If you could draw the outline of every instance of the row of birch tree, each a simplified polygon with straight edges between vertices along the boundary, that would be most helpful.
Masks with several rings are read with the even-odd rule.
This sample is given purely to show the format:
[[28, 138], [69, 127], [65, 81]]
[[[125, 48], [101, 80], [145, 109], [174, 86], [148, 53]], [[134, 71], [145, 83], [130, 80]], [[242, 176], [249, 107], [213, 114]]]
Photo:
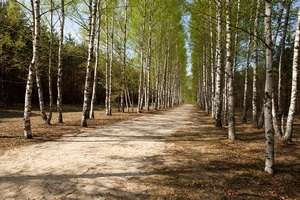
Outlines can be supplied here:
[[235, 108], [242, 108], [242, 123], [252, 122], [254, 128], [265, 127], [266, 147], [265, 171], [274, 174], [274, 142], [275, 138], [284, 143], [289, 143], [292, 139], [294, 115], [296, 111], [297, 98], [299, 46], [299, 16], [298, 12], [299, 6], [297, 1], [289, 0], [280, 1], [264, 0], [243, 1], [239, 0], [218, 0], [214, 1], [202, 0], [187, 5], [191, 15], [191, 21], [190, 26], [192, 46], [193, 80], [193, 85], [198, 105], [214, 118], [216, 127], [228, 126], [228, 137], [231, 141], [236, 139], [236, 119]]
[[[59, 2], [52, 0], [46, 3], [36, 0], [31, 2], [31, 7], [27, 7], [20, 2], [16, 3], [29, 12], [28, 16], [32, 17], [32, 60], [29, 64], [25, 96], [24, 117], [24, 132], [25, 138], [32, 138], [30, 118], [32, 110], [32, 96], [35, 90], [32, 88], [37, 88], [41, 115], [46, 125], [51, 123], [55, 95], [58, 118], [58, 123], [63, 123], [63, 93], [64, 71], [65, 41], [67, 29], [66, 22], [71, 21], [79, 26], [78, 31], [81, 35], [77, 39], [77, 43], [83, 43], [86, 48], [85, 81], [78, 86], [83, 88], [81, 127], [87, 127], [89, 118], [94, 118], [95, 104], [103, 103], [96, 100], [99, 83], [104, 83], [106, 115], [112, 115], [113, 102], [117, 102], [119, 112], [131, 111], [135, 106], [138, 113], [152, 109], [166, 108], [184, 103], [183, 93], [185, 89], [186, 61], [186, 51], [185, 44], [186, 34], [182, 24], [183, 8], [183, 3], [175, 0], [158, 1], [154, 0], [109, 0], [69, 1], [63, 0]], [[44, 53], [40, 51], [41, 35], [41, 26], [48, 32], [49, 47], [47, 54], [42, 56], [48, 56], [48, 69], [44, 75], [45, 70], [41, 70], [40, 56]], [[49, 100], [45, 100], [41, 78], [46, 76], [48, 80], [47, 88]], [[55, 76], [56, 83], [55, 91], [53, 85], [53, 69], [57, 70]], [[58, 42], [58, 50], [54, 52], [54, 40]], [[45, 107], [45, 102], [49, 102], [49, 112], [47, 113]], [[55, 69], [53, 62], [54, 57], [57, 61]], [[67, 34], [79, 34], [70, 32]], [[104, 75], [99, 78], [99, 74]], [[53, 95], [53, 91], [58, 93]]]

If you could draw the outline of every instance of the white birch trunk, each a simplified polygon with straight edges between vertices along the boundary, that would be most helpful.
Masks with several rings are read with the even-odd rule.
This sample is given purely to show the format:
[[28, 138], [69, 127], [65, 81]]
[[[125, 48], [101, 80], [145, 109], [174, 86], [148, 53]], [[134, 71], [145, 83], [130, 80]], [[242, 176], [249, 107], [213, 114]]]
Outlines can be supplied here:
[[228, 78], [228, 87], [227, 85], [228, 91], [228, 137], [231, 141], [236, 139], [235, 128], [235, 116], [234, 87], [234, 83], [232, 65], [233, 67], [232, 60], [232, 30], [230, 18], [231, 6], [231, 0], [226, 0], [226, 8], [227, 6], [226, 13], [226, 71]]
[[[278, 120], [276, 105], [274, 93], [272, 93], [272, 114], [273, 128], [276, 138], [280, 138], [281, 133], [280, 130]], [[276, 27], [275, 28], [273, 40], [273, 44], [275, 44], [275, 46], [277, 42], [277, 38], [279, 30], [281, 26], [281, 21], [284, 9], [286, 2], [286, 0], [282, 3], [279, 13], [279, 15], [277, 21]]]
[[283, 0], [282, 2], [281, 0], [281, 7], [278, 13], [278, 16], [276, 26], [274, 29], [273, 44], [275, 44], [276, 46], [279, 31], [281, 27], [283, 13], [285, 6], [287, 0]]
[[[235, 74], [237, 66], [238, 49], [239, 41], [239, 37], [238, 30], [236, 30], [235, 33], [234, 38], [235, 42], [234, 46], [235, 50], [234, 48], [233, 66], [233, 76], [235, 76]], [[240, 10], [240, 0], [238, 0], [237, 5], [237, 15], [236, 22], [235, 26], [238, 27], [239, 27], [241, 11]]]
[[[227, 72], [225, 72], [223, 80], [224, 81], [223, 83], [224, 87], [223, 85], [223, 91], [221, 96], [222, 98], [222, 106], [223, 118], [223, 122], [226, 127], [228, 124], [228, 115], [227, 117], [228, 113], [228, 77]], [[226, 71], [226, 66], [225, 69]]]
[[216, 50], [217, 58], [215, 86], [215, 113], [216, 111], [215, 118], [215, 126], [218, 127], [222, 127], [222, 119], [221, 115], [222, 109], [221, 89], [222, 69], [222, 46], [221, 42], [222, 38], [222, 9], [221, 0], [217, 0], [217, 42], [216, 46], [217, 46]]
[[[108, 101], [108, 115], [112, 116], [112, 108], [111, 104], [112, 94], [112, 70], [113, 64], [114, 48], [114, 24], [115, 22], [114, 9], [112, 11], [112, 19], [111, 42], [110, 58], [109, 73], [109, 89], [108, 94], [109, 92]], [[113, 6], [114, 7], [114, 3]]]
[[211, 59], [210, 63], [211, 61], [211, 114], [214, 119], [215, 117], [215, 56], [213, 55], [216, 55], [214, 48], [214, 42], [213, 35], [214, 37], [213, 30], [213, 20], [211, 17], [210, 22], [210, 40], [211, 44], [210, 49]]
[[109, 115], [109, 107], [108, 103], [109, 95], [109, 26], [108, 19], [109, 21], [108, 12], [108, 8], [106, 4], [106, 46], [105, 63], [105, 84], [106, 96], [105, 101], [106, 115]]
[[251, 51], [250, 53], [251, 41], [251, 36], [249, 35], [247, 47], [247, 54], [245, 70], [245, 78], [244, 87], [243, 104], [243, 110], [242, 119], [242, 123], [247, 123], [247, 107], [248, 107], [247, 103], [248, 87], [248, 75], [250, 59], [250, 55]]
[[148, 50], [147, 67], [147, 82], [146, 91], [147, 95], [146, 97], [146, 101], [145, 108], [146, 106], [146, 111], [149, 111], [150, 109], [150, 72], [152, 61], [152, 32], [153, 24], [152, 26], [153, 16], [153, 1], [151, 1], [150, 15], [149, 22], [149, 28], [148, 45]]
[[254, 27], [254, 44], [253, 61], [253, 82], [252, 101], [252, 120], [253, 126], [254, 128], [258, 128], [258, 120], [257, 97], [257, 86], [258, 68], [258, 27], [260, 2], [260, 0], [255, 0], [257, 1], [256, 8], [255, 18]]
[[[98, 23], [97, 33], [98, 39], [97, 37], [96, 52], [95, 58], [94, 73], [93, 85], [92, 92], [91, 102], [90, 111], [90, 119], [94, 119], [95, 118], [94, 113], [94, 108], [96, 101], [97, 81], [98, 83], [98, 72], [99, 58], [100, 44], [101, 34], [100, 28], [101, 30], [101, 16], [99, 12]], [[101, 1], [99, 1], [99, 6], [101, 3]]]
[[142, 29], [141, 42], [140, 61], [141, 68], [140, 69], [139, 89], [138, 98], [137, 113], [141, 113], [142, 111], [143, 98], [144, 78], [144, 67], [145, 45], [145, 34], [146, 12], [146, 1], [144, 0], [144, 7], [143, 20]]
[[127, 91], [125, 88], [124, 94], [125, 104], [127, 111], [128, 112], [129, 112], [129, 108], [128, 99]]
[[91, 67], [92, 67], [93, 56], [94, 50], [94, 46], [95, 30], [98, 6], [98, 0], [95, 0], [94, 2], [93, 9], [91, 9], [92, 13], [92, 17], [90, 23], [89, 29], [90, 29], [89, 43], [88, 50], [88, 57], [86, 70], [86, 74], [84, 92], [84, 97], [82, 115], [81, 122], [81, 126], [83, 127], [87, 127], [87, 121], [89, 108], [90, 98], [90, 94], [92, 71]]
[[42, 119], [45, 125], [46, 123], [47, 125], [47, 116], [45, 111], [44, 98], [42, 84], [41, 79], [40, 68], [38, 63], [35, 64], [35, 69], [36, 81], [38, 93], [39, 103], [41, 115]]
[[63, 123], [62, 108], [62, 55], [64, 40], [64, 31], [65, 15], [65, 11], [64, 7], [65, 5], [64, 0], [61, 0], [61, 15], [60, 34], [59, 44], [58, 55], [58, 63], [57, 82], [57, 103], [58, 121], [59, 123]]
[[52, 62], [53, 50], [54, 36], [53, 31], [54, 33], [53, 18], [53, 0], [51, 0], [50, 3], [50, 37], [49, 54], [49, 59], [48, 74], [48, 78], [49, 96], [49, 113], [47, 119], [47, 125], [51, 125], [52, 114], [53, 102], [53, 97], [52, 80]]
[[282, 69], [283, 59], [285, 51], [285, 46], [287, 31], [288, 26], [289, 22], [290, 9], [291, 5], [291, 0], [288, 0], [286, 7], [285, 21], [283, 31], [280, 48], [280, 54], [278, 70], [278, 111], [279, 127], [280, 131], [280, 135], [281, 137], [284, 130], [284, 117], [283, 113], [282, 96]]
[[32, 92], [34, 76], [34, 71], [35, 65], [39, 64], [38, 63], [39, 55], [40, 34], [40, 0], [35, 0], [33, 4], [32, 3], [33, 15], [34, 22], [33, 35], [33, 54], [31, 62], [29, 66], [25, 95], [24, 110], [23, 126], [24, 134], [25, 139], [32, 139], [33, 135], [32, 134], [30, 116], [31, 118], [32, 97]]
[[271, 23], [272, 5], [271, 0], [266, 0], [265, 3], [265, 24], [266, 46], [266, 80], [265, 85], [264, 108], [264, 116], [265, 130], [266, 144], [265, 171], [270, 174], [274, 174], [274, 135], [272, 119], [272, 86], [273, 88], [272, 81], [273, 77], [272, 76], [273, 72], [272, 63], [272, 48], [271, 27]]
[[[125, 77], [126, 62], [126, 55], [127, 37], [127, 20], [128, 22], [127, 15], [128, 6], [127, 4], [127, 0], [125, 0], [124, 5], [125, 3], [125, 7], [124, 16], [125, 14], [124, 31], [123, 48], [123, 59], [121, 75], [122, 77], [121, 90], [120, 111], [123, 112], [124, 112], [124, 96], [126, 101], [126, 96], [125, 82], [126, 76]], [[128, 111], [128, 103], [126, 102], [125, 101], [127, 109]]]
[[298, 14], [298, 19], [296, 32], [294, 46], [293, 65], [292, 79], [291, 98], [289, 110], [287, 118], [286, 127], [286, 129], [282, 138], [282, 140], [285, 144], [286, 143], [292, 140], [292, 136], [293, 124], [295, 110], [296, 106], [297, 98], [297, 84], [299, 69], [299, 59], [300, 39], [300, 8]]
[[159, 51], [157, 67], [156, 80], [156, 98], [155, 109], [159, 109], [161, 106], [161, 75], [162, 58], [162, 23], [160, 26], [160, 34]]

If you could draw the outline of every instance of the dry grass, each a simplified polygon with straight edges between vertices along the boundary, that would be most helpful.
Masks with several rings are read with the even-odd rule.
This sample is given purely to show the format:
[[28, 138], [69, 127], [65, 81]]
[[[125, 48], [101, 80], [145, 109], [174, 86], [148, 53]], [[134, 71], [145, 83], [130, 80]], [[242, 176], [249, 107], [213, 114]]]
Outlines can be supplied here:
[[81, 131], [91, 130], [98, 126], [103, 126], [115, 123], [123, 120], [127, 120], [145, 115], [150, 115], [154, 112], [151, 112], [140, 114], [135, 113], [137, 112], [124, 112], [126, 113], [117, 112], [117, 110], [113, 110], [113, 116], [106, 116], [103, 108], [99, 106], [96, 108], [94, 120], [88, 119], [88, 128], [84, 128], [80, 127], [81, 113], [82, 105], [76, 106], [64, 106], [63, 121], [65, 122], [62, 124], [57, 123], [57, 112], [53, 113], [52, 121], [52, 125], [50, 126], [43, 124], [42, 120], [39, 114], [38, 108], [34, 108], [33, 110], [31, 119], [33, 135], [34, 138], [30, 140], [23, 139], [23, 107], [19, 106], [9, 107], [0, 107], [0, 154], [9, 149], [25, 145], [28, 145], [57, 139], [61, 136], [67, 134], [75, 134]]
[[206, 116], [202, 111], [196, 113], [192, 121], [190, 128], [179, 131], [168, 141], [175, 144], [175, 148], [170, 153], [167, 164], [155, 165], [157, 175], [153, 178], [146, 181], [157, 188], [157, 196], [162, 196], [166, 199], [232, 199], [236, 200], [241, 199], [300, 199], [300, 195], [299, 191], [300, 185], [300, 135], [298, 130], [294, 136], [294, 143], [287, 146], [276, 144], [276, 173], [273, 177], [264, 172], [264, 134], [263, 130], [252, 129], [251, 124], [237, 124], [237, 134], [238, 140], [232, 142], [227, 139], [227, 131], [225, 128], [219, 129], [214, 127], [214, 124], [210, 116]]

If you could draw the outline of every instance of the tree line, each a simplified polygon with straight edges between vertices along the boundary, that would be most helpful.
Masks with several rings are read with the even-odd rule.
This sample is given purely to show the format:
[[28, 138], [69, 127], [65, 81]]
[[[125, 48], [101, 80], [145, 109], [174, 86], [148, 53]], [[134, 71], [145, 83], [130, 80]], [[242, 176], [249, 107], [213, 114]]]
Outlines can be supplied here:
[[[135, 109], [139, 113], [145, 111], [173, 106], [195, 99], [198, 105], [214, 118], [216, 127], [228, 126], [228, 139], [236, 141], [236, 109], [240, 109], [243, 123], [251, 122], [254, 128], [264, 128], [266, 139], [265, 171], [274, 174], [274, 141], [278, 141], [287, 144], [292, 141], [294, 115], [299, 113], [298, 83], [299, 35], [299, 6], [295, 0], [276, 1], [272, 0], [219, 0], [213, 1], [207, 0], [191, 1], [169, 0], [162, 1], [154, 0], [68, 0], [50, 0], [42, 2], [33, 0], [26, 4], [15, 0], [1, 1], [0, 48], [0, 65], [1, 103], [5, 104], [24, 103], [25, 93], [24, 120], [24, 138], [32, 138], [30, 118], [33, 103], [39, 105], [42, 120], [50, 126], [55, 107], [58, 114], [57, 121], [63, 124], [63, 104], [73, 103], [82, 104], [81, 126], [86, 127], [88, 118], [94, 118], [95, 103], [105, 104], [106, 115], [112, 115], [112, 106], [116, 106], [121, 113]], [[190, 38], [192, 77], [186, 76], [187, 60], [187, 34]], [[71, 21], [79, 27], [77, 32], [67, 30], [66, 25]], [[190, 14], [189, 35], [183, 24], [182, 20], [187, 19]], [[189, 97], [191, 89], [193, 97]]]
[[260, 128], [264, 126], [266, 141], [265, 172], [274, 174], [274, 141], [277, 140], [286, 144], [292, 141], [294, 114], [299, 112], [298, 94], [299, 48], [299, 6], [297, 1], [289, 0], [280, 1], [270, 0], [261, 1], [257, 0], [246, 1], [236, 0], [222, 0], [212, 1], [202, 0], [190, 3], [188, 8], [191, 13], [190, 31], [192, 44], [193, 84], [193, 89], [198, 105], [214, 118], [216, 127], [228, 126], [228, 137], [231, 141], [236, 139], [236, 109], [240, 107], [242, 114], [242, 124], [251, 121], [254, 128]]
[[[29, 6], [21, 1], [8, 0], [1, 2], [1, 12], [0, 17], [3, 22], [0, 26], [1, 48], [1, 102], [7, 105], [17, 103], [24, 103], [24, 136], [28, 139], [33, 137], [30, 119], [33, 103], [38, 104], [42, 119], [47, 124], [51, 126], [52, 114], [56, 108], [58, 122], [63, 124], [63, 104], [70, 103], [83, 103], [82, 112], [81, 126], [86, 127], [88, 118], [94, 118], [95, 104], [105, 104], [106, 115], [112, 115], [112, 106], [116, 106], [120, 112], [130, 111], [136, 107], [136, 112], [141, 112], [183, 104], [187, 92], [186, 81], [186, 66], [187, 62], [185, 45], [186, 33], [182, 24], [183, 2], [175, 0], [160, 1], [154, 0], [96, 0], [84, 1], [80, 0], [60, 1], [51, 0], [43, 2], [39, 0], [30, 1]], [[70, 32], [65, 25], [71, 21], [78, 26], [78, 33]]]

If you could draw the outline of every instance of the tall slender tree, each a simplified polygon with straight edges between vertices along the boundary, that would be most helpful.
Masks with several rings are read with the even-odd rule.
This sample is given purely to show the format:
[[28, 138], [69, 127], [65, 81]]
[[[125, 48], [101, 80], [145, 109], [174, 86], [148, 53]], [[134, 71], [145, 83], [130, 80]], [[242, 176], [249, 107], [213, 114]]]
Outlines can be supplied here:
[[299, 59], [300, 39], [300, 8], [298, 14], [298, 19], [296, 31], [294, 46], [293, 65], [292, 79], [291, 98], [289, 110], [286, 125], [286, 129], [282, 138], [283, 143], [288, 143], [292, 138], [293, 123], [295, 110], [297, 98], [297, 93], [299, 66]]
[[112, 12], [112, 16], [111, 33], [111, 40], [110, 53], [110, 57], [109, 74], [109, 89], [108, 106], [108, 115], [112, 115], [111, 98], [112, 100], [112, 71], [114, 55], [114, 38], [115, 32], [114, 34], [115, 28], [115, 20], [114, 1], [112, 1], [113, 3], [112, 8], [113, 6]]
[[58, 55], [58, 63], [57, 82], [57, 103], [58, 121], [59, 123], [63, 123], [62, 106], [62, 82], [63, 66], [62, 62], [63, 58], [63, 51], [64, 37], [65, 11], [65, 4], [64, 0], [61, 0], [61, 13], [60, 32], [59, 46]]
[[249, 35], [247, 46], [247, 52], [246, 50], [247, 55], [246, 57], [245, 74], [244, 90], [243, 101], [243, 108], [242, 121], [243, 123], [247, 123], [247, 111], [248, 107], [247, 103], [248, 91], [248, 74], [250, 61], [251, 47], [251, 35]]
[[32, 100], [32, 96], [34, 73], [35, 66], [38, 64], [39, 60], [39, 55], [40, 35], [40, 0], [36, 0], [32, 3], [33, 17], [33, 22], [34, 26], [33, 31], [33, 53], [31, 62], [29, 66], [28, 75], [27, 79], [25, 96], [24, 111], [23, 126], [24, 132], [24, 136], [26, 139], [30, 139], [33, 137], [31, 127], [31, 119], [30, 121], [31, 114]]
[[253, 0], [256, 1], [255, 17], [254, 22], [254, 37], [253, 41], [254, 45], [253, 60], [253, 81], [252, 100], [252, 120], [253, 126], [254, 128], [258, 128], [258, 121], [257, 96], [257, 85], [258, 67], [258, 32], [259, 16], [260, 0]]
[[88, 53], [88, 57], [86, 70], [86, 74], [84, 92], [84, 97], [82, 115], [81, 122], [81, 126], [83, 127], [87, 127], [87, 119], [89, 115], [88, 116], [90, 97], [90, 90], [91, 82], [92, 70], [91, 68], [93, 59], [94, 47], [95, 31], [97, 15], [98, 5], [98, 0], [94, 0], [93, 4], [93, 8], [90, 8], [91, 14], [90, 12], [91, 18], [89, 26], [89, 38]]
[[[126, 66], [126, 61], [127, 57], [126, 53], [127, 43], [127, 32], [128, 14], [128, 7], [127, 0], [124, 0], [124, 29], [123, 27], [124, 31], [123, 46], [123, 59], [121, 75], [122, 75], [121, 80], [121, 97], [120, 108], [121, 112], [124, 112], [124, 97], [126, 101], [126, 86], [125, 88], [126, 78], [125, 72]], [[127, 107], [128, 109], [128, 105], [127, 103]]]
[[228, 89], [228, 138], [232, 140], [236, 140], [235, 127], [235, 116], [234, 87], [233, 73], [232, 62], [232, 30], [230, 17], [231, 9], [231, 0], [226, 0], [226, 71], [228, 79], [227, 87]]
[[53, 95], [52, 78], [52, 60], [53, 52], [54, 34], [54, 26], [53, 22], [54, 12], [53, 13], [54, 5], [54, 1], [52, 0], [50, 0], [50, 34], [49, 51], [49, 55], [48, 72], [48, 81], [49, 99], [49, 113], [47, 117], [47, 124], [50, 125], [51, 123], [53, 108]]
[[142, 112], [143, 100], [143, 96], [144, 90], [143, 92], [144, 84], [144, 72], [145, 54], [145, 41], [146, 23], [146, 0], [144, 0], [144, 10], [143, 15], [142, 30], [140, 48], [140, 69], [140, 74], [139, 87], [138, 98], [137, 113], [138, 113]]
[[92, 119], [94, 119], [94, 108], [96, 101], [96, 95], [98, 80], [98, 67], [99, 63], [100, 51], [101, 29], [101, 15], [100, 10], [101, 10], [100, 6], [101, 4], [101, 0], [99, 0], [98, 7], [99, 5], [98, 12], [99, 12], [98, 17], [98, 24], [96, 34], [97, 32], [97, 40], [95, 54], [94, 74], [93, 84], [91, 101], [90, 112], [90, 116], [88, 116]]
[[282, 36], [280, 47], [280, 55], [278, 69], [278, 100], [277, 98], [278, 104], [278, 124], [280, 132], [279, 133], [281, 137], [282, 135], [282, 134], [284, 130], [284, 117], [283, 110], [282, 91], [282, 86], [283, 72], [282, 68], [284, 55], [285, 55], [285, 47], [287, 32], [289, 22], [290, 14], [290, 10], [292, 1], [290, 0], [288, 0], [286, 4], [286, 8], [285, 19]]
[[217, 5], [217, 30], [216, 59], [216, 68], [215, 87], [215, 113], [216, 111], [215, 118], [215, 123], [216, 127], [222, 127], [222, 121], [221, 117], [222, 107], [222, 98], [221, 100], [222, 95], [221, 91], [222, 73], [222, 42], [221, 44], [222, 38], [222, 4], [221, 0], [218, 0], [216, 1]]
[[266, 150], [265, 167], [265, 171], [270, 174], [274, 174], [274, 135], [272, 117], [272, 82], [273, 78], [272, 55], [272, 50], [273, 52], [271, 33], [271, 28], [272, 6], [272, 1], [270, 0], [265, 0], [265, 34], [266, 40], [265, 38], [266, 46], [266, 78], [265, 85], [264, 108], [264, 117], [266, 144]]

